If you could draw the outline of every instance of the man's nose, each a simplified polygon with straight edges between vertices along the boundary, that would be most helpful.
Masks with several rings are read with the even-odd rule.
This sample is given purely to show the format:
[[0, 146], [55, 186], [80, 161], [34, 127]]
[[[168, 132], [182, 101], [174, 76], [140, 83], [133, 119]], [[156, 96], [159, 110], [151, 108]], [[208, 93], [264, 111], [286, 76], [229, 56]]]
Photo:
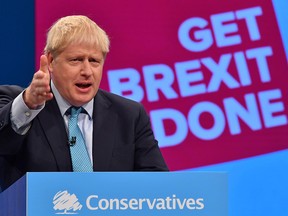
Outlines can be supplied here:
[[86, 75], [88, 76], [92, 74], [92, 67], [88, 59], [86, 60], [84, 60], [82, 65], [81, 74]]

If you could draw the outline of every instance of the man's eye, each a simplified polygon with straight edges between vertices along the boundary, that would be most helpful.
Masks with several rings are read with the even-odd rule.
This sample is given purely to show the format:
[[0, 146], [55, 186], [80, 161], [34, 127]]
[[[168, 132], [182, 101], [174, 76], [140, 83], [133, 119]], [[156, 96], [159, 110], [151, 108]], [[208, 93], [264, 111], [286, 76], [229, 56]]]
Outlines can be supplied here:
[[95, 62], [100, 62], [96, 59], [92, 59], [94, 58], [90, 59], [89, 60], [89, 61], [94, 63]]

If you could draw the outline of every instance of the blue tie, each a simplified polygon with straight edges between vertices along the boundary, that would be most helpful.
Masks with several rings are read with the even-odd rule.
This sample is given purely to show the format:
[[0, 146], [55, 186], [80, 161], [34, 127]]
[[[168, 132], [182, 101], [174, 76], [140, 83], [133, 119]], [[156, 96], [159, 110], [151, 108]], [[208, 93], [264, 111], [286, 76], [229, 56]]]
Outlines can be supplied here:
[[70, 150], [72, 162], [73, 170], [75, 172], [93, 172], [93, 168], [87, 151], [85, 142], [82, 134], [80, 129], [78, 125], [78, 116], [81, 111], [82, 111], [82, 107], [71, 107], [71, 116], [70, 116], [68, 125], [69, 135]]

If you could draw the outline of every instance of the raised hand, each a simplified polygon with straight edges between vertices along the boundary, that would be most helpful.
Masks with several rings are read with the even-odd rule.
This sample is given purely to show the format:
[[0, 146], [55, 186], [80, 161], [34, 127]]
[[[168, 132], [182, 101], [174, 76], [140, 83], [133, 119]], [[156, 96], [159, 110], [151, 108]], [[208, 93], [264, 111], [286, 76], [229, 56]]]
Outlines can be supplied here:
[[48, 67], [48, 61], [47, 56], [43, 55], [40, 58], [40, 68], [34, 75], [31, 83], [27, 88], [24, 93], [24, 101], [27, 106], [31, 109], [34, 109], [44, 104], [47, 100], [51, 100], [53, 98], [53, 94], [51, 93], [50, 84], [50, 75]]

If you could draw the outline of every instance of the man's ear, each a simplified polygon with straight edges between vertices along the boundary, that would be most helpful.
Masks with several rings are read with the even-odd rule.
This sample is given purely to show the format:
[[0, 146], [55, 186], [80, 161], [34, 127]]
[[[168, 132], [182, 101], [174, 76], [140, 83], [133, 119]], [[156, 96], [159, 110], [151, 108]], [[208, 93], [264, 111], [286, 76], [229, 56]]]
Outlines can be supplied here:
[[48, 63], [48, 67], [50, 72], [53, 71], [52, 62], [53, 64], [54, 59], [51, 53], [49, 52], [47, 55]]

